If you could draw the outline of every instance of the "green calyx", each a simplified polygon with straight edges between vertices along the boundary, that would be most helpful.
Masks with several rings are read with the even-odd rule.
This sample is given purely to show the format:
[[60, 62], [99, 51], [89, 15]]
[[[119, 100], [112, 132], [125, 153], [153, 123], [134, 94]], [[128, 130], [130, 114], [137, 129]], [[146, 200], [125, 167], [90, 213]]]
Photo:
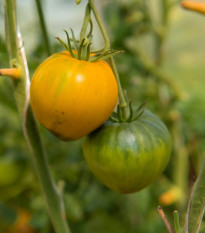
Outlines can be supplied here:
[[147, 99], [140, 105], [136, 108], [133, 107], [132, 101], [129, 102], [129, 114], [127, 118], [123, 118], [122, 109], [118, 103], [117, 110], [117, 111], [112, 113], [111, 117], [110, 115], [110, 120], [113, 120], [111, 121], [119, 123], [126, 122], [131, 122], [136, 120], [140, 118], [143, 114], [144, 113], [146, 104], [149, 100], [150, 99]]
[[[92, 32], [90, 31], [86, 37], [85, 37], [80, 41], [81, 40], [76, 40], [74, 33], [72, 29], [70, 29], [72, 38], [71, 36], [70, 38], [68, 31], [64, 30], [65, 34], [66, 32], [67, 39], [67, 43], [66, 43], [61, 39], [58, 37], [56, 37], [64, 48], [69, 52], [72, 57], [77, 59], [79, 60], [83, 60], [87, 61], [94, 62], [101, 60], [105, 60], [116, 54], [123, 52], [124, 51], [119, 51], [111, 49], [110, 49], [106, 51], [101, 51], [96, 53], [94, 50], [91, 50], [92, 40]], [[91, 25], [91, 29], [92, 31], [92, 27]], [[92, 24], [93, 23], [89, 24], [92, 25]]]
[[[93, 5], [93, 1], [89, 1], [87, 5], [85, 10], [85, 14], [82, 27], [81, 29], [80, 36], [79, 40], [76, 40], [74, 33], [72, 29], [70, 29], [71, 37], [70, 37], [68, 32], [65, 29], [64, 32], [66, 33], [67, 39], [67, 44], [58, 37], [57, 38], [62, 45], [71, 55], [74, 58], [87, 61], [94, 62], [101, 60], [105, 60], [116, 54], [123, 52], [111, 49], [107, 45], [107, 43], [105, 43], [105, 47], [101, 49], [97, 50], [91, 50], [92, 41], [93, 35], [92, 36], [93, 28], [93, 24], [91, 18], [91, 10], [95, 10], [94, 6]], [[76, 4], [80, 4], [81, 0], [76, 0]], [[89, 30], [87, 34], [87, 29], [89, 25]], [[95, 14], [93, 15], [96, 15], [96, 11]]]

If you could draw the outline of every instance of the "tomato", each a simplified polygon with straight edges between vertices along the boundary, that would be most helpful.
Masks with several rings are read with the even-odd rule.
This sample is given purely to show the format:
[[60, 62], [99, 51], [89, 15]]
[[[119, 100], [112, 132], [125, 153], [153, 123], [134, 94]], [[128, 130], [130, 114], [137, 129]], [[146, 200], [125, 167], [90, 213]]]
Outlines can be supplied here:
[[37, 69], [31, 81], [30, 94], [32, 108], [37, 119], [40, 123], [55, 135], [61, 139], [66, 141], [79, 139], [80, 138], [94, 130], [102, 124], [108, 119], [117, 103], [118, 97], [118, 92], [116, 80], [110, 67], [104, 60], [93, 62], [75, 59], [67, 51], [63, 52], [54, 54], [44, 61]]
[[163, 122], [156, 116], [149, 111], [147, 109], [142, 116], [136, 120], [131, 122], [116, 123], [114, 122], [108, 121], [101, 127], [86, 137], [83, 147], [83, 153], [86, 160], [92, 171], [99, 180], [111, 189], [121, 193], [132, 193], [141, 190], [153, 182], [164, 170], [169, 160], [172, 142], [169, 132]]

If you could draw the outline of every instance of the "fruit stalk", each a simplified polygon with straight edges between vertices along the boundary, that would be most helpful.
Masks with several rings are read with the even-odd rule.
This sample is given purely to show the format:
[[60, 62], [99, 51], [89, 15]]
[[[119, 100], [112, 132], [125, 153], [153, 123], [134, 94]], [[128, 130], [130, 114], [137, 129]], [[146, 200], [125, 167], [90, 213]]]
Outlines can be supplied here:
[[41, 3], [41, 1], [40, 0], [36, 0], [36, 3], [39, 17], [40, 23], [40, 24], [42, 31], [44, 42], [44, 43], [48, 57], [49, 56], [51, 55], [50, 43], [48, 37], [45, 21], [42, 8]]
[[41, 187], [47, 206], [48, 211], [56, 233], [68, 233], [70, 232], [67, 224], [65, 218], [64, 204], [61, 196], [56, 186], [53, 181], [51, 176], [47, 159], [44, 149], [42, 145], [40, 137], [36, 123], [33, 115], [32, 110], [29, 104], [29, 91], [30, 85], [28, 68], [25, 53], [21, 36], [19, 31], [17, 31], [16, 8], [16, 0], [5, 0], [5, 23], [6, 37], [7, 45], [10, 59], [11, 67], [15, 59], [16, 66], [21, 68], [21, 75], [19, 79], [13, 80], [14, 88], [14, 93], [16, 100], [17, 105], [23, 124], [24, 135], [32, 153], [31, 153], [35, 168]]
[[86, 7], [85, 14], [85, 15], [82, 28], [80, 34], [80, 44], [84, 38], [85, 39], [87, 27], [89, 23], [90, 19], [90, 7], [89, 2]]
[[[127, 106], [127, 103], [124, 96], [120, 81], [119, 75], [116, 67], [115, 62], [113, 57], [110, 57], [109, 60], [110, 65], [112, 69], [116, 79], [118, 87], [119, 103], [122, 113], [124, 121], [125, 120], [127, 120], [129, 113]], [[101, 20], [98, 12], [95, 6], [94, 1], [95, 0], [89, 0], [90, 5], [91, 9], [92, 10], [98, 25], [103, 37], [105, 44], [103, 51], [106, 51], [110, 49], [110, 42], [108, 36]]]

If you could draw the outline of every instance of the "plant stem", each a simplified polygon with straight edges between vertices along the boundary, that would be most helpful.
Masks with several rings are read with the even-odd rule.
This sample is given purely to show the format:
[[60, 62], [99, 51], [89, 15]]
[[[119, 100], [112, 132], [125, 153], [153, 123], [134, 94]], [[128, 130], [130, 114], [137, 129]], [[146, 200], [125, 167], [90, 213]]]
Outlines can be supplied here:
[[186, 9], [194, 11], [200, 13], [204, 15], [205, 13], [205, 3], [200, 1], [195, 1], [185, 0], [181, 2], [181, 6], [185, 8]]
[[158, 208], [158, 211], [163, 221], [164, 222], [167, 229], [169, 233], [174, 233], [168, 220], [167, 219], [165, 214], [162, 208], [161, 207], [160, 205]]
[[124, 96], [120, 81], [119, 75], [117, 71], [117, 70], [113, 57], [111, 57], [110, 56], [109, 61], [110, 64], [116, 79], [118, 87], [119, 103], [120, 107], [122, 110], [122, 115], [123, 119], [127, 119], [129, 114], [127, 108], [127, 103]]
[[[17, 31], [15, 10], [16, 8], [16, 1], [8, 0], [9, 1], [5, 1], [5, 26], [6, 34], [5, 32], [7, 39], [7, 46], [9, 51], [9, 55], [10, 61], [11, 61], [17, 57], [17, 37], [16, 39]], [[9, 44], [8, 42], [9, 40]]]
[[90, 5], [96, 20], [101, 32], [105, 43], [104, 48], [103, 52], [104, 51], [106, 51], [110, 49], [110, 42], [107, 34], [101, 20], [98, 12], [95, 6], [94, 1], [95, 0], [89, 0]]
[[13, 79], [17, 79], [20, 78], [20, 69], [18, 68], [10, 68], [8, 69], [0, 69], [0, 76], [7, 76]]
[[21, 70], [21, 77], [18, 79], [13, 81], [14, 85], [14, 95], [15, 95], [18, 108], [23, 124], [24, 135], [31, 151], [32, 157], [35, 167], [35, 168], [41, 187], [47, 206], [48, 211], [56, 233], [68, 233], [70, 232], [67, 224], [65, 218], [64, 204], [61, 196], [56, 186], [53, 181], [51, 176], [47, 159], [45, 152], [42, 145], [40, 137], [34, 117], [30, 106], [29, 105], [29, 86], [30, 88], [29, 73], [25, 53], [21, 36], [19, 30], [17, 34], [16, 7], [16, 0], [5, 0], [5, 21], [6, 39], [9, 50], [10, 59], [11, 63], [14, 58], [17, 62], [17, 63]]
[[157, 66], [159, 66], [162, 62], [163, 58], [163, 54], [165, 38], [167, 33], [168, 23], [168, 17], [170, 12], [169, 11], [169, 2], [166, 0], [161, 0], [159, 3], [161, 10], [161, 20], [160, 25], [155, 29], [157, 30], [153, 30], [155, 39], [155, 57], [156, 61], [155, 61]]
[[[125, 121], [128, 117], [129, 112], [128, 111], [127, 107], [127, 103], [124, 96], [122, 89], [118, 72], [116, 67], [115, 62], [113, 57], [111, 57], [110, 59], [109, 57], [109, 62], [113, 71], [113, 72], [115, 76], [118, 87], [119, 103], [120, 107], [122, 111], [122, 114]], [[105, 45], [103, 51], [106, 51], [110, 49], [110, 42], [108, 36], [104, 27], [101, 20], [97, 10], [94, 4], [94, 0], [89, 0], [90, 5], [101, 32], [104, 39]]]
[[41, 0], [36, 0], [36, 3], [39, 17], [40, 21], [40, 23], [43, 35], [45, 47], [46, 49], [47, 55], [50, 56], [51, 54], [50, 44], [47, 31], [44, 17], [42, 8], [41, 4]]
[[175, 231], [176, 233], [180, 233], [179, 217], [178, 212], [179, 211], [174, 211], [174, 217]]
[[62, 197], [53, 180], [51, 176], [47, 159], [46, 155], [43, 148], [38, 130], [33, 115], [32, 111], [29, 105], [27, 113], [25, 124], [25, 136], [33, 155], [33, 160], [36, 172], [37, 173], [44, 196], [46, 203], [49, 215], [53, 224], [56, 233], [69, 233], [70, 231], [67, 224], [66, 220], [66, 216]]
[[89, 2], [86, 7], [84, 19], [82, 29], [81, 27], [80, 38], [80, 44], [84, 38], [85, 38], [86, 34], [87, 27], [89, 23], [90, 19], [90, 12], [91, 10]]

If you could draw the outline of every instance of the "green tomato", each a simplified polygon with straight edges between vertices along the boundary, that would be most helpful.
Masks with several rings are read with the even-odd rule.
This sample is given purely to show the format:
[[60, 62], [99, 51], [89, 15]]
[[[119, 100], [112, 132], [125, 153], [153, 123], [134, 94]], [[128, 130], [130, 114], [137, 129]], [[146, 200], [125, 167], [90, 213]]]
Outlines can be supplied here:
[[140, 118], [132, 122], [126, 122], [120, 123], [108, 122], [86, 137], [83, 147], [83, 154], [90, 168], [97, 178], [108, 187], [120, 193], [132, 193], [140, 190], [151, 184], [164, 170], [169, 160], [172, 146], [172, 141], [169, 133], [163, 122], [156, 116], [149, 111], [147, 109]]

